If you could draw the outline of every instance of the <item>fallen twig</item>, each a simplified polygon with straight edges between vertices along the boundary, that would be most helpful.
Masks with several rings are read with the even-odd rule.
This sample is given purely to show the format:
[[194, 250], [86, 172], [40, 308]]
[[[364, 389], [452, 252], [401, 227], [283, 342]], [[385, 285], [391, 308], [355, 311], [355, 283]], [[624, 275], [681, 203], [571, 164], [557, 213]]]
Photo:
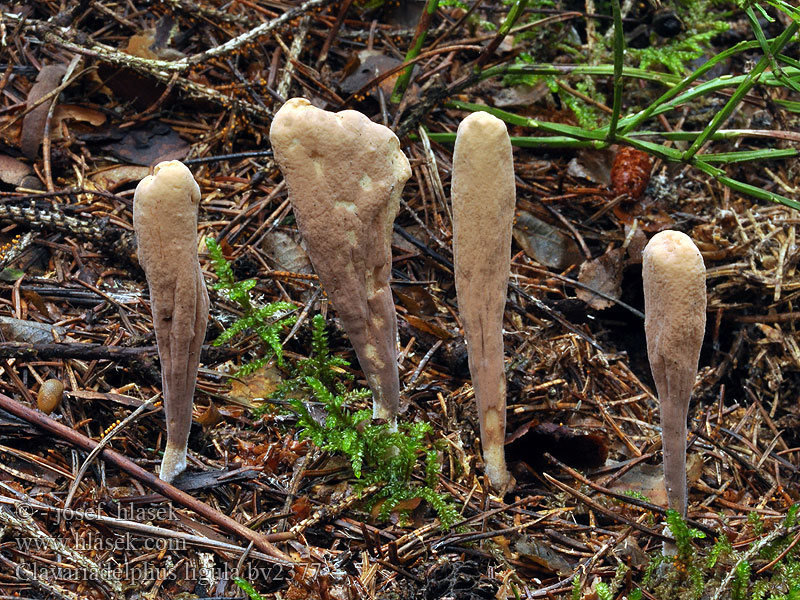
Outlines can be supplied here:
[[[199, 514], [232, 534], [254, 543], [256, 547], [274, 558], [289, 564], [293, 564], [291, 558], [268, 541], [263, 535], [248, 528], [177, 488], [163, 481], [111, 449], [104, 449], [102, 455], [109, 462], [147, 486], [173, 501]], [[99, 443], [76, 431], [57, 422], [42, 413], [36, 411], [0, 393], [0, 408], [86, 451], [92, 451]]]

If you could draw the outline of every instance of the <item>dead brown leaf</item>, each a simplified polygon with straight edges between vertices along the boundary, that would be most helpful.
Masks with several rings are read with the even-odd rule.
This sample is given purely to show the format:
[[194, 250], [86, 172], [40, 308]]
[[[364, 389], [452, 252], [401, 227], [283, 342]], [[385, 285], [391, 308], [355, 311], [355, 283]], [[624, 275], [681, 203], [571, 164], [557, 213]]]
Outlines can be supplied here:
[[[46, 101], [33, 108], [23, 119], [20, 141], [20, 147], [24, 155], [30, 159], [35, 159], [43, 139], [47, 116], [50, 105], [50, 101]], [[39, 73], [34, 84], [28, 93], [26, 105], [30, 109], [42, 98], [58, 87], [66, 72], [66, 66], [62, 64], [44, 66]]]
[[[619, 299], [621, 295], [622, 274], [624, 250], [616, 248], [593, 260], [584, 262], [580, 269], [578, 278], [579, 282], [594, 290], [601, 292], [613, 299]], [[578, 288], [575, 292], [577, 296], [595, 310], [601, 310], [609, 307], [614, 304], [613, 300], [608, 299], [585, 289]]]

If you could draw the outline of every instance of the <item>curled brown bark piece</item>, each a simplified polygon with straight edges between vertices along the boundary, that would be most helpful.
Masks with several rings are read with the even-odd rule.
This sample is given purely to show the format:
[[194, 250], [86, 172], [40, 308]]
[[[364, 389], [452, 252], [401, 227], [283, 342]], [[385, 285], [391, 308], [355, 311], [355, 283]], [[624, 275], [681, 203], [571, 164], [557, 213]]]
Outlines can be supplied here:
[[373, 416], [394, 422], [399, 404], [399, 379], [396, 358], [396, 314], [390, 286], [392, 225], [398, 209], [403, 186], [411, 174], [409, 162], [401, 150], [397, 137], [386, 127], [373, 123], [361, 113], [350, 110], [334, 113], [318, 109], [301, 97], [285, 102], [272, 121], [270, 136], [275, 158], [284, 175], [299, 229], [306, 243], [309, 257], [350, 338], [373, 394]]
[[[51, 102], [45, 101], [34, 108], [23, 118], [20, 143], [20, 147], [24, 155], [30, 159], [35, 159], [42, 141], [47, 117]], [[43, 97], [58, 87], [67, 70], [66, 65], [60, 64], [46, 65], [41, 69], [34, 84], [29, 91], [26, 104], [29, 108], [33, 106]]]
[[697, 371], [706, 320], [706, 291], [705, 268], [700, 252], [688, 236], [678, 231], [667, 230], [654, 235], [643, 252], [643, 281], [645, 301], [645, 326], [648, 356], [659, 399], [660, 407], [665, 480], [669, 507], [686, 517], [687, 511], [686, 450], [688, 408]]
[[491, 485], [499, 489], [505, 488], [511, 479], [506, 467], [504, 448], [506, 416], [506, 391], [502, 326], [510, 264], [512, 228], [515, 204], [515, 183], [512, 150], [505, 123], [488, 113], [476, 112], [464, 119], [458, 129], [453, 160], [452, 195], [454, 226], [453, 244], [454, 248], [455, 279], [459, 310], [467, 342], [469, 365], [479, 413], [484, 460]]
[[169, 483], [186, 468], [187, 443], [191, 425], [192, 405], [201, 348], [205, 335], [209, 306], [209, 300], [197, 255], [197, 215], [200, 199], [200, 190], [188, 168], [177, 160], [157, 164], [152, 176], [145, 177], [137, 187], [134, 198], [134, 226], [137, 236], [139, 261], [145, 271], [149, 287], [153, 319], [162, 371], [162, 384], [167, 422], [167, 441], [159, 477]]

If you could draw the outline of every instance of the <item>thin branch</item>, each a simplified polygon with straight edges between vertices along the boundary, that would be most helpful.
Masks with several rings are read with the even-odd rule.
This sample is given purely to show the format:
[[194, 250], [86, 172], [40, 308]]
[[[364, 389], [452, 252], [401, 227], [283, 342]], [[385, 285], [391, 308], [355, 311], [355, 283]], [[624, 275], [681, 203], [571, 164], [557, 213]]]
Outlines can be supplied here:
[[[199, 501], [187, 493], [165, 482], [111, 449], [102, 450], [103, 458], [143, 484], [169, 499], [191, 510], [234, 535], [243, 539], [253, 542], [255, 546], [278, 561], [290, 565], [294, 564], [291, 558], [276, 547], [261, 534], [239, 523], [230, 517]], [[65, 441], [86, 451], [91, 451], [97, 446], [97, 442], [35, 410], [30, 408], [7, 396], [0, 394], [0, 408], [30, 423]]]

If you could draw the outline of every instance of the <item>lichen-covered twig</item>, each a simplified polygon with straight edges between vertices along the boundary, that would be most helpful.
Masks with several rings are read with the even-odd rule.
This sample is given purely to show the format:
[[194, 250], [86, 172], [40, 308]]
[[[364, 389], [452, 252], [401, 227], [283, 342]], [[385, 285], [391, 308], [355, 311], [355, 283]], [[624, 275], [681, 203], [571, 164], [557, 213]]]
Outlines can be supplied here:
[[[22, 533], [27, 537], [35, 539], [43, 546], [62, 556], [64, 562], [70, 561], [80, 568], [85, 570], [98, 580], [110, 588], [113, 592], [115, 597], [119, 598], [123, 597], [123, 591], [121, 583], [116, 579], [113, 569], [109, 569], [95, 562], [80, 552], [65, 544], [62, 540], [43, 531], [28, 519], [20, 518], [20, 514], [26, 514], [19, 510], [16, 514], [0, 509], [0, 523]], [[26, 578], [37, 586], [53, 594], [53, 590], [39, 584], [44, 582], [31, 571], [31, 576]]]
[[202, 64], [211, 59], [226, 56], [256, 39], [268, 34], [277, 28], [314, 8], [326, 5], [333, 0], [309, 0], [303, 4], [224, 43], [204, 51], [179, 60], [172, 61], [143, 58], [129, 54], [99, 42], [82, 43], [74, 39], [74, 31], [67, 27], [60, 27], [53, 23], [35, 20], [26, 20], [20, 15], [5, 13], [4, 17], [11, 23], [19, 25], [25, 33], [74, 53], [90, 57], [115, 66], [129, 68], [164, 84], [174, 86], [191, 97], [209, 101], [225, 108], [239, 110], [251, 117], [266, 121], [272, 117], [272, 111], [240, 98], [233, 97], [183, 76], [174, 79], [174, 73], [185, 74], [191, 67]]
[[[107, 218], [96, 219], [92, 221], [64, 214], [66, 207], [59, 205], [52, 205], [30, 201], [25, 203], [0, 203], [0, 223], [15, 223], [39, 230], [56, 231], [97, 244], [112, 253], [114, 257], [127, 264], [138, 267], [135, 238], [133, 232], [120, 227]], [[82, 191], [66, 191], [53, 194], [41, 194], [36, 197], [42, 197], [85, 193]]]

